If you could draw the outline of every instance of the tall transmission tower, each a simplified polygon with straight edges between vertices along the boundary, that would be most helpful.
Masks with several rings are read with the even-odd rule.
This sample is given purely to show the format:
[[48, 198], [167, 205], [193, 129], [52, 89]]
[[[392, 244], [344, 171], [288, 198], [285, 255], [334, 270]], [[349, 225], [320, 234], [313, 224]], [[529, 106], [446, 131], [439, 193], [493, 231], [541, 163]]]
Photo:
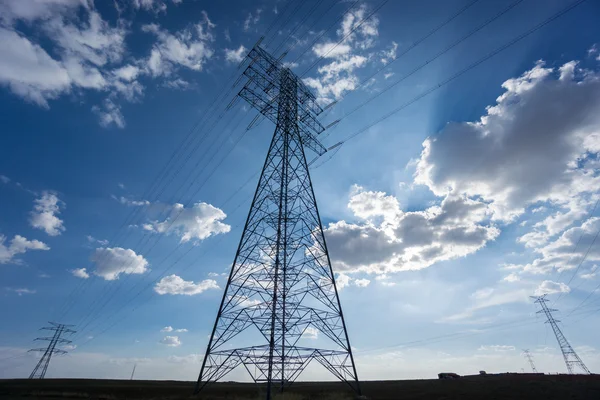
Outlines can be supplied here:
[[326, 130], [316, 118], [322, 111], [314, 96], [297, 76], [261, 47], [259, 40], [241, 65], [246, 67], [240, 79], [247, 78], [247, 82], [230, 105], [241, 98], [260, 111], [257, 117], [270, 119], [276, 126], [212, 331], [196, 386], [196, 394], [208, 383], [219, 379], [241, 364], [256, 383], [267, 382], [267, 399], [271, 399], [271, 389], [283, 391], [286, 386], [294, 382], [311, 361], [315, 361], [360, 394], [359, 382], [311, 180], [305, 152], [305, 146], [321, 156], [326, 150], [315, 136]]
[[555, 319], [552, 313], [559, 310], [549, 308], [546, 303], [550, 300], [546, 300], [546, 294], [536, 297], [530, 296], [536, 300], [534, 302], [539, 304], [541, 308], [537, 313], [544, 313], [547, 319], [546, 323], [550, 324], [557, 339], [569, 374], [573, 374], [573, 367], [577, 366], [587, 374], [591, 374], [591, 373], [571, 346], [560, 329], [558, 325], [559, 320]]
[[523, 354], [524, 356], [527, 360], [528, 361], [533, 373], [538, 373], [533, 360], [533, 357], [528, 349], [523, 349]]
[[35, 340], [49, 341], [47, 348], [40, 348], [28, 350], [31, 352], [43, 352], [42, 356], [30, 375], [28, 379], [43, 379], [47, 371], [51, 358], [53, 354], [66, 354], [67, 351], [60, 349], [56, 349], [56, 344], [67, 344], [72, 342], [70, 340], [62, 339], [61, 336], [66, 333], [71, 334], [77, 332], [68, 328], [74, 325], [68, 325], [49, 322], [52, 326], [40, 328], [43, 330], [47, 330], [54, 331], [53, 336], [36, 338]]

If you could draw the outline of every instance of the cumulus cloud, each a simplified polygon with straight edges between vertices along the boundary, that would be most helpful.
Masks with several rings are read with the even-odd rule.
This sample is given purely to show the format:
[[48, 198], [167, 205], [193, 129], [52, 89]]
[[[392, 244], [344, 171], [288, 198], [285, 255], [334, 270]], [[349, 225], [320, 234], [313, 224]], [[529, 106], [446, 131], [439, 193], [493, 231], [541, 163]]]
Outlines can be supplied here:
[[569, 293], [571, 289], [569, 286], [561, 282], [561, 283], [548, 280], [544, 280], [539, 286], [536, 290], [535, 293], [536, 296], [540, 296], [545, 294], [564, 293]]
[[338, 274], [336, 278], [335, 279], [336, 283], [336, 287], [338, 291], [343, 289], [345, 287], [350, 285], [352, 278], [345, 274]]
[[[0, 61], [0, 86], [4, 86], [17, 96], [45, 108], [51, 107], [49, 101], [65, 95], [80, 96], [87, 91], [103, 93], [106, 97], [90, 109], [97, 115], [102, 126], [126, 127], [120, 101], [139, 102], [144, 95], [144, 86], [140, 81], [141, 77], [151, 78], [168, 77], [160, 86], [181, 89], [188, 89], [191, 85], [175, 75], [180, 66], [199, 72], [213, 53], [210, 43], [215, 39], [211, 32], [214, 26], [204, 11], [200, 22], [177, 32], [171, 33], [155, 24], [145, 25], [143, 31], [154, 33], [156, 40], [147, 56], [123, 62], [126, 52], [126, 36], [131, 32], [123, 18], [119, 18], [114, 25], [105, 20], [91, 0], [50, 0], [27, 2], [16, 0], [7, 0], [0, 3], [0, 51], [4, 56]], [[125, 6], [115, 3], [119, 15], [127, 5], [135, 9], [157, 12], [166, 11], [167, 0], [134, 0]], [[36, 28], [36, 34], [26, 36], [21, 34], [20, 24]], [[175, 5], [181, 0], [169, 0]]]
[[180, 333], [184, 333], [188, 332], [188, 329], [184, 328], [179, 328], [181, 329], [177, 329], [174, 331]]
[[199, 294], [209, 289], [220, 289], [216, 281], [211, 279], [204, 280], [195, 284], [193, 281], [186, 281], [174, 274], [161, 278], [161, 280], [153, 287], [155, 292], [161, 295], [169, 294], [174, 295], [190, 295], [188, 296]]
[[187, 208], [182, 204], [176, 204], [172, 206], [169, 217], [162, 221], [154, 221], [143, 225], [144, 229], [152, 232], [170, 234], [177, 234], [183, 243], [191, 240], [203, 240], [213, 235], [230, 232], [231, 226], [220, 221], [226, 219], [226, 215], [222, 210], [203, 202], [194, 204], [191, 208]]
[[354, 282], [355, 285], [359, 287], [365, 287], [369, 285], [370, 284], [370, 280], [368, 279], [355, 279]]
[[237, 49], [232, 50], [227, 48], [224, 50], [225, 56], [226, 61], [233, 63], [239, 63], [245, 58], [247, 51], [247, 50], [244, 45], [239, 45], [241, 46]]
[[174, 329], [170, 326], [167, 326], [163, 328], [159, 331], [162, 332], [172, 332], [173, 330]]
[[510, 282], [516, 282], [520, 280], [520, 279], [519, 275], [515, 273], [512, 273], [503, 278], [503, 281]]
[[117, 280], [121, 274], [142, 274], [148, 271], [148, 261], [141, 255], [136, 254], [134, 250], [116, 247], [114, 248], [98, 248], [92, 255], [91, 260], [95, 265], [94, 274], [101, 277], [106, 280]]
[[164, 344], [170, 347], [178, 347], [182, 344], [179, 337], [177, 336], [166, 336], [159, 342], [162, 344]]
[[64, 203], [53, 193], [46, 191], [44, 191], [40, 197], [34, 201], [34, 210], [30, 213], [30, 217], [29, 221], [32, 227], [43, 230], [50, 236], [57, 236], [64, 232], [63, 220], [57, 217], [60, 212], [61, 207], [64, 207]]
[[70, 271], [74, 276], [80, 278], [84, 279], [88, 279], [90, 276], [86, 268], [78, 268], [80, 269], [75, 269]]
[[6, 236], [0, 234], [0, 264], [7, 264], [9, 263], [20, 264], [21, 260], [15, 258], [16, 255], [25, 253], [30, 250], [50, 250], [50, 248], [43, 242], [36, 240], [29, 240], [19, 235], [15, 235], [8, 246], [5, 244], [6, 240]]
[[[14, 94], [45, 108], [49, 108], [48, 101], [65, 94], [73, 93], [81, 89], [100, 91], [132, 92], [139, 89], [139, 83], [131, 81], [131, 88], [121, 82], [116, 75], [111, 75], [107, 70], [110, 65], [121, 62], [125, 48], [125, 40], [126, 30], [120, 26], [114, 27], [109, 25], [95, 8], [92, 2], [85, 1], [52, 0], [33, 3], [28, 11], [23, 2], [11, 1], [3, 2], [0, 9], [4, 12], [4, 27], [0, 28], [0, 50], [5, 56], [0, 63], [0, 83], [8, 87]], [[14, 26], [21, 21], [29, 25], [34, 24], [53, 47], [52, 56], [39, 44], [20, 34]]]
[[406, 270], [413, 270], [425, 268], [438, 262], [465, 256], [482, 248], [489, 241], [498, 237], [499, 231], [489, 220], [489, 211], [485, 203], [461, 197], [446, 197], [439, 206], [432, 206], [422, 211], [403, 212], [395, 198], [382, 192], [367, 191], [358, 186], [354, 186], [348, 206], [362, 222], [358, 223], [350, 223], [343, 221], [332, 223], [326, 229], [327, 240], [333, 263], [338, 271], [362, 271], [381, 274]]
[[[600, 75], [590, 71], [578, 71], [574, 63], [567, 63], [557, 70], [547, 67], [540, 61], [532, 69], [517, 77], [503, 83], [504, 92], [479, 120], [474, 122], [448, 124], [436, 138], [427, 139], [416, 169], [415, 182], [425, 185], [438, 196], [445, 196], [449, 191], [488, 201], [494, 219], [511, 222], [529, 206], [542, 202], [570, 209], [573, 199], [596, 190], [600, 178], [585, 167], [600, 149], [600, 115], [597, 111], [600, 107]], [[551, 225], [549, 220], [544, 226]]]

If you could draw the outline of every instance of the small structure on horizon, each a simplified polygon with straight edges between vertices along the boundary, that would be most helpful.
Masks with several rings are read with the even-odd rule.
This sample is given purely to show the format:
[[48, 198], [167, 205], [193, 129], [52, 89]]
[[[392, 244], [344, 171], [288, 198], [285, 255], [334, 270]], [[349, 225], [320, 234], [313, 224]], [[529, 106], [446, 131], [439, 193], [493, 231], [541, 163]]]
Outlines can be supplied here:
[[458, 374], [449, 372], [445, 372], [443, 373], [439, 373], [438, 376], [439, 379], [447, 379], [445, 380], [452, 379], [458, 379], [461, 377]]

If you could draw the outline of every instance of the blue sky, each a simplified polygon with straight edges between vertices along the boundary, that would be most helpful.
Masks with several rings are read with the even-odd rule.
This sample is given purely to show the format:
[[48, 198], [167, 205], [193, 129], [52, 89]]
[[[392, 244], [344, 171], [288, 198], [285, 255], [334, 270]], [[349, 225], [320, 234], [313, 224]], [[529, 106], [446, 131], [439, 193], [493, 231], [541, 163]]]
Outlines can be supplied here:
[[[2, 144], [0, 154], [0, 317], [7, 322], [0, 327], [0, 377], [23, 377], [34, 367], [35, 355], [23, 355], [48, 319], [77, 325], [70, 354], [54, 360], [47, 376], [123, 378], [137, 361], [136, 377], [152, 379], [195, 379], [250, 202], [274, 127], [267, 121], [246, 132], [255, 114], [241, 101], [224, 114], [242, 58], [266, 31], [263, 46], [277, 55], [290, 49], [283, 61], [311, 87], [323, 105], [339, 101], [322, 119], [324, 125], [341, 118], [341, 122], [322, 136], [327, 147], [344, 140], [342, 147], [314, 163], [312, 177], [361, 379], [426, 378], [444, 369], [463, 373], [528, 370], [520, 349], [530, 348], [540, 372], [566, 371], [555, 341], [528, 295], [548, 293], [569, 339], [591, 371], [600, 370], [597, 338], [600, 276], [595, 272], [599, 261], [598, 156], [600, 146], [600, 7], [593, 1], [584, 2], [536, 30], [530, 30], [575, 2], [562, 0], [381, 2], [373, 1], [258, 1], [118, 0], [114, 2], [75, 0], [4, 1], [0, 1], [0, 95]], [[322, 370], [306, 370], [305, 380], [329, 378]]]

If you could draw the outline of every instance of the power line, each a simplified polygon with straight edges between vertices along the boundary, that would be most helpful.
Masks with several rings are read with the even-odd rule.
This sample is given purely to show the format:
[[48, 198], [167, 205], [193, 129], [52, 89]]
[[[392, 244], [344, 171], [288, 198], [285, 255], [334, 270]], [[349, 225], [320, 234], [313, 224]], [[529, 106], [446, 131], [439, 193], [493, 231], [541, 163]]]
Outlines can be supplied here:
[[431, 87], [400, 106], [385, 114], [376, 120], [361, 128], [347, 137], [343, 140], [330, 147], [340, 146], [376, 125], [382, 122], [411, 105], [430, 94], [438, 90], [476, 67], [517, 43], [565, 14], [587, 0], [578, 0], [548, 18], [527, 31], [519, 35], [503, 45], [499, 47], [448, 78]]
[[[456, 47], [510, 11], [525, 0], [516, 0], [501, 11], [478, 26], [439, 52], [434, 56], [418, 66], [394, 82], [356, 106], [351, 111], [347, 112], [339, 119], [335, 123], [337, 124], [344, 119], [352, 115], [357, 111], [373, 101], [419, 71], [424, 68], [437, 59]], [[380, 71], [381, 69], [369, 78], [369, 80]], [[361, 83], [361, 85], [368, 81], [368, 80]], [[424, 39], [419, 42], [420, 44]]]
[[[195, 139], [192, 135], [202, 120], [208, 116], [212, 116], [210, 111], [218, 105], [233, 90], [232, 86], [229, 91], [226, 92], [220, 91], [220, 94], [216, 96], [216, 101], [211, 102], [211, 107], [197, 120], [179, 146], [172, 154], [170, 158], [149, 187], [142, 198], [147, 198], [152, 191], [156, 183], [164, 179], [166, 175], [165, 173], [169, 168], [170, 163], [174, 160], [181, 149], [187, 149], [186, 144], [189, 138]], [[76, 298], [75, 294], [83, 291], [83, 287], [87, 284], [90, 285], [89, 281], [83, 281], [74, 288], [61, 307], [56, 310], [63, 316], [69, 311]], [[139, 213], [139, 209], [136, 208], [132, 210], [121, 226], [117, 230], [114, 237], [108, 242], [113, 244], [118, 236], [118, 233], [122, 231], [124, 227], [130, 224], [132, 217]], [[267, 36], [272, 28], [279, 19], [278, 17], [275, 17], [264, 36]], [[289, 7], [290, 3], [289, 1], [284, 10], [285, 11]], [[237, 73], [234, 70], [232, 77]], [[231, 82], [231, 78], [225, 82]]]
[[[474, 5], [480, 1], [478, 0], [474, 0], [459, 9], [457, 12], [446, 19], [423, 36], [415, 41], [400, 53], [385, 63], [369, 76], [361, 80], [356, 87], [342, 95], [341, 97], [337, 99], [332, 103], [326, 106], [328, 108], [342, 101], [349, 94], [355, 92], [373, 79], [378, 73], [387, 68], [392, 64], [407, 54], [423, 42], [454, 20]], [[435, 59], [435, 58], [427, 62], [429, 63]]]
[[[101, 311], [108, 302], [112, 296], [105, 296], [106, 298], [105, 302], [103, 306], [99, 306]], [[97, 311], [92, 313], [88, 313], [87, 317], [86, 318], [90, 319], [90, 317], [94, 314], [100, 313], [98, 309]], [[174, 222], [176, 219], [177, 218], [173, 218], [171, 222]], [[81, 334], [83, 334], [83, 328], [81, 331]], [[126, 276], [124, 280], [128, 280]], [[98, 296], [98, 298], [101, 298], [103, 296]], [[118, 287], [122, 287], [122, 285]], [[115, 291], [118, 289], [114, 289]], [[193, 153], [192, 151], [190, 154]], [[86, 326], [87, 328], [87, 323]], [[213, 171], [214, 173], [214, 170]]]

